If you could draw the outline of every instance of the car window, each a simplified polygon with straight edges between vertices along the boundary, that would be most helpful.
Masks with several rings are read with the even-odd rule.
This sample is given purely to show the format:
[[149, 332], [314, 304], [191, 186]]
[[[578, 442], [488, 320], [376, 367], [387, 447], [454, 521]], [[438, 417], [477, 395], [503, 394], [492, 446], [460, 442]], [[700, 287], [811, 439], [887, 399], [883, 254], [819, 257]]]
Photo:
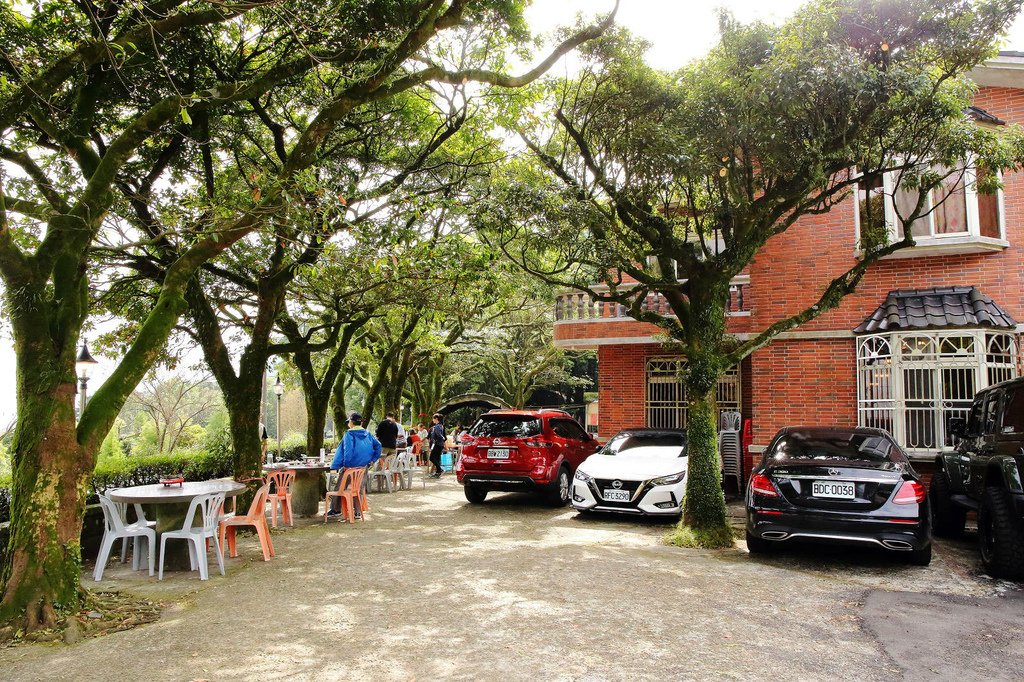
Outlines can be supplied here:
[[1024, 433], [1024, 386], [1017, 386], [1007, 389], [1004, 393], [1004, 399], [1002, 413], [1001, 433], [1014, 433], [1019, 434]]
[[899, 450], [889, 438], [875, 434], [851, 433], [822, 433], [794, 431], [781, 436], [765, 454], [765, 461], [796, 460], [812, 460], [819, 461], [842, 460], [884, 461], [898, 457]]
[[552, 419], [550, 423], [553, 432], [560, 437], [575, 440], [584, 440], [584, 432], [573, 420], [565, 419]]
[[535, 417], [527, 415], [483, 415], [469, 432], [472, 437], [514, 437], [519, 438], [539, 435], [542, 431], [541, 420]]
[[685, 434], [659, 433], [626, 433], [617, 435], [610, 440], [602, 450], [602, 454], [613, 455], [637, 448], [669, 448], [673, 450], [676, 456], [684, 456], [686, 440]]
[[985, 403], [983, 426], [983, 432], [985, 435], [996, 433], [997, 416], [999, 401], [999, 392], [994, 390], [988, 393]]
[[984, 402], [984, 395], [976, 398], [972, 405], [966, 428], [966, 435], [979, 435], [982, 431], [982, 421]]

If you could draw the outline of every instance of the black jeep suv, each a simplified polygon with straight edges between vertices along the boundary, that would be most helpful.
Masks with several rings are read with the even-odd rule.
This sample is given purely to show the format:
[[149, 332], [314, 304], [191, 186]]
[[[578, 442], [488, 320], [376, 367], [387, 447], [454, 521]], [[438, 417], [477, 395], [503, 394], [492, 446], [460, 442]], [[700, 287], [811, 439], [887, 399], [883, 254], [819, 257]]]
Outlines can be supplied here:
[[1024, 437], [1024, 377], [992, 386], [977, 393], [967, 420], [951, 420], [950, 432], [959, 437], [956, 452], [937, 457], [939, 471], [933, 476], [929, 491], [933, 513], [933, 531], [936, 535], [955, 536], [963, 532], [967, 510], [978, 511], [978, 537], [983, 564], [990, 575], [1024, 581]]

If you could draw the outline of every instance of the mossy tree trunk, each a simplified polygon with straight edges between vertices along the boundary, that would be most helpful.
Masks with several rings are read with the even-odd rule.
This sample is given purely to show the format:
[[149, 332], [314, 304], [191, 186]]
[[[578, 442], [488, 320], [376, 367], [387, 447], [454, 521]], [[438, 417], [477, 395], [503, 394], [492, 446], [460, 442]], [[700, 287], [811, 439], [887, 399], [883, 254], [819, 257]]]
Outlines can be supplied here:
[[700, 547], [731, 545], [731, 534], [727, 521], [724, 493], [721, 486], [717, 436], [718, 412], [716, 397], [718, 382], [724, 370], [725, 313], [724, 304], [728, 295], [728, 282], [713, 278], [706, 284], [696, 279], [691, 281], [687, 312], [693, 321], [686, 342], [686, 364], [682, 380], [686, 389], [688, 410], [686, 423], [688, 462], [687, 484], [680, 530], [688, 529]]

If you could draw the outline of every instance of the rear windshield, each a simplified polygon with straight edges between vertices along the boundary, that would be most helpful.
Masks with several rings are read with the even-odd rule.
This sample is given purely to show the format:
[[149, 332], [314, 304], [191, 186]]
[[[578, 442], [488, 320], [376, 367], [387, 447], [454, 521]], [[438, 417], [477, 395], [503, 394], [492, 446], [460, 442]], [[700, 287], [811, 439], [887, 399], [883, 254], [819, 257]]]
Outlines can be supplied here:
[[765, 460], [802, 460], [825, 461], [847, 460], [866, 461], [886, 461], [891, 459], [894, 454], [894, 443], [886, 437], [875, 434], [824, 434], [792, 432], [781, 437], [770, 450], [766, 452]]
[[542, 426], [539, 418], [522, 415], [496, 415], [494, 416], [484, 416], [471, 428], [470, 435], [477, 437], [528, 437], [542, 434]]
[[638, 448], [653, 449], [649, 451], [672, 456], [680, 456], [685, 454], [685, 434], [651, 433], [649, 434], [622, 434], [612, 438], [604, 448], [602, 454], [613, 455]]

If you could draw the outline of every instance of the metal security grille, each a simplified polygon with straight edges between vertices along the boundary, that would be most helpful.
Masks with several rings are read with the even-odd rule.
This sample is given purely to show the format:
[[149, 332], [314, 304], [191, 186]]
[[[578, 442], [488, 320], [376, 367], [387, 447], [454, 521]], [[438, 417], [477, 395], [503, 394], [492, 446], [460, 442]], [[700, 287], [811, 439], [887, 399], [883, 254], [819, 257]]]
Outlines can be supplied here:
[[953, 443], [949, 430], [950, 419], [966, 417], [975, 393], [984, 387], [1017, 376], [1017, 350], [1013, 335], [971, 330], [895, 333], [862, 337], [858, 341], [858, 416], [860, 425], [886, 429], [908, 450], [917, 455], [952, 449]]
[[[686, 364], [685, 358], [677, 357], [663, 357], [648, 359], [646, 374], [646, 425], [651, 428], [685, 428], [687, 416], [686, 390], [681, 380], [681, 373]], [[741, 397], [741, 388], [739, 367], [732, 367], [719, 380], [716, 397], [720, 414], [725, 411], [740, 411]]]

